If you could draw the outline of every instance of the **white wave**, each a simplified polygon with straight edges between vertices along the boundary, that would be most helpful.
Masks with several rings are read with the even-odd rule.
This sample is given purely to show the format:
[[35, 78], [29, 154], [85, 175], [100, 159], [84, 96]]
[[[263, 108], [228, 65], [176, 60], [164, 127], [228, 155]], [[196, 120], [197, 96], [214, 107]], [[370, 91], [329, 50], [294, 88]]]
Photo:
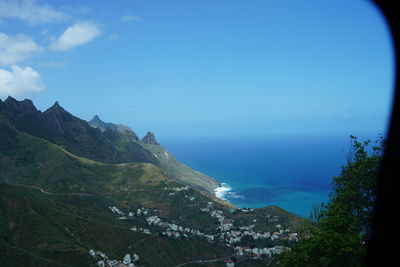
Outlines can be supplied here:
[[221, 183], [221, 186], [216, 188], [214, 190], [216, 197], [217, 197], [226, 201], [227, 201], [227, 198], [244, 198], [244, 196], [243, 196], [231, 191], [233, 188], [226, 183]]
[[224, 200], [227, 200], [224, 197], [228, 191], [229, 192], [232, 188], [229, 185], [225, 183], [221, 183], [221, 186], [214, 189], [214, 190], [216, 197], [220, 198]]

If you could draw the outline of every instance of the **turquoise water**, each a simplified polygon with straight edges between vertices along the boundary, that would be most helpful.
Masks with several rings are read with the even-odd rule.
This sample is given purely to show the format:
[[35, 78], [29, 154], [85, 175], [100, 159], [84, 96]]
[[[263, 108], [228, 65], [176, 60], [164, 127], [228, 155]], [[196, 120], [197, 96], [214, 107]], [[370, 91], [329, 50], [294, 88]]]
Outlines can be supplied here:
[[345, 162], [350, 143], [348, 135], [335, 135], [337, 136], [309, 137], [297, 137], [296, 136], [255, 138], [204, 138], [173, 140], [162, 140], [163, 146], [174, 154], [176, 158], [193, 168], [215, 178], [222, 183], [222, 187], [217, 191], [220, 197], [240, 207], [249, 207], [253, 208], [271, 205], [276, 205], [301, 216], [308, 217], [314, 205], [327, 201], [331, 186], [332, 177], [340, 174], [340, 168]]

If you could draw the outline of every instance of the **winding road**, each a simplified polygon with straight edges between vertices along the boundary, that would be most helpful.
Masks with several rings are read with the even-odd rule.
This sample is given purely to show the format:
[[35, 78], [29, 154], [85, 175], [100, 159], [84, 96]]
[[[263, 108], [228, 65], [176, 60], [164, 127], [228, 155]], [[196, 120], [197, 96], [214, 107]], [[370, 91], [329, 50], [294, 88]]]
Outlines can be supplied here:
[[126, 191], [136, 192], [147, 191], [160, 191], [163, 189], [127, 189], [127, 188], [116, 190], [112, 192], [104, 193], [91, 194], [81, 193], [55, 193], [47, 191], [40, 187], [32, 185], [13, 183], [8, 183], [8, 178], [5, 176], [1, 176], [6, 178], [7, 179], [7, 183], [6, 184], [23, 187], [35, 189], [39, 190], [42, 193], [47, 195], [66, 196], [85, 196], [87, 197], [99, 195], [110, 195], [117, 192]]
[[[142, 191], [159, 191], [163, 189], [128, 189], [126, 188], [117, 190], [113, 192], [95, 194], [75, 193], [54, 193], [47, 191], [40, 187], [32, 185], [22, 184], [16, 184], [8, 183], [8, 177], [4, 176], [1, 176], [6, 178], [7, 185], [8, 184], [18, 186], [35, 189], [40, 191], [42, 193], [47, 195], [66, 196], [76, 196], [89, 197], [99, 195], [107, 195], [112, 194], [116, 192], [127, 191], [137, 192]], [[229, 259], [235, 256], [237, 254], [233, 254], [231, 255], [215, 259], [203, 260], [190, 261], [182, 263], [178, 265], [173, 266], [175, 267], [179, 267], [194, 263], [203, 264], [221, 261], [224, 260]], [[153, 235], [144, 238], [136, 243], [133, 247], [141, 243], [149, 238], [153, 237]]]

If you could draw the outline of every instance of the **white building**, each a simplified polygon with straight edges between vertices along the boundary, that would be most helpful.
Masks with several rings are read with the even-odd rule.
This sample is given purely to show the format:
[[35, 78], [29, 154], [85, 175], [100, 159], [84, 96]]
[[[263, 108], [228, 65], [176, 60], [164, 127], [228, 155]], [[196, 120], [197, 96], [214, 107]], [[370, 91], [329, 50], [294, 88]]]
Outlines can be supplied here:
[[132, 262], [130, 254], [126, 254], [124, 258], [123, 259], [123, 264], [127, 265], [131, 263]]

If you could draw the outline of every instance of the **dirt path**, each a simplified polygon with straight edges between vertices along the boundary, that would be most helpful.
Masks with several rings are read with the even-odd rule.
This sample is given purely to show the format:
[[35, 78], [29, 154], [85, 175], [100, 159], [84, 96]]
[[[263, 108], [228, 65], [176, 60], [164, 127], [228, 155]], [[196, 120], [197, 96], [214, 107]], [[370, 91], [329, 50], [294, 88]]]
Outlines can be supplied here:
[[215, 259], [207, 260], [201, 260], [193, 261], [182, 263], [178, 265], [177, 265], [173, 267], [178, 267], [183, 266], [188, 264], [197, 263], [201, 264], [204, 263], [210, 263], [229, 259], [236, 255], [237, 254], [233, 254], [229, 256], [228, 256]]
[[[47, 191], [40, 187], [32, 185], [12, 183], [8, 183], [6, 184], [18, 186], [35, 189], [39, 190], [42, 193], [47, 195], [64, 196], [83, 196], [87, 197], [99, 195], [109, 195], [113, 194], [117, 192], [125, 191], [136, 192], [155, 191], [161, 191], [164, 189], [127, 189], [127, 188], [116, 190], [112, 192], [104, 193], [93, 194], [77, 193], [54, 193]], [[2, 176], [7, 179], [9, 179], [5, 176]]]
[[42, 193], [48, 195], [68, 196], [93, 196], [95, 195], [80, 193], [66, 193], [62, 194], [58, 193], [54, 193], [46, 191], [42, 188], [35, 186], [31, 185], [19, 184], [12, 184], [10, 185], [15, 185], [25, 187], [36, 189], [40, 191]]

